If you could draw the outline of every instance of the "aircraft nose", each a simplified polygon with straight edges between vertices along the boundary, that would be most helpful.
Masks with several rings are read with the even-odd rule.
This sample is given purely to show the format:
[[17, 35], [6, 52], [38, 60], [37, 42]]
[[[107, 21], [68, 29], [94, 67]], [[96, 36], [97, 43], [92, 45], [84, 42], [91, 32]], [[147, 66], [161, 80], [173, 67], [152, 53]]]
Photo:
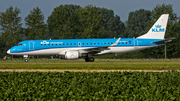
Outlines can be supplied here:
[[9, 54], [10, 54], [10, 49], [6, 52]]

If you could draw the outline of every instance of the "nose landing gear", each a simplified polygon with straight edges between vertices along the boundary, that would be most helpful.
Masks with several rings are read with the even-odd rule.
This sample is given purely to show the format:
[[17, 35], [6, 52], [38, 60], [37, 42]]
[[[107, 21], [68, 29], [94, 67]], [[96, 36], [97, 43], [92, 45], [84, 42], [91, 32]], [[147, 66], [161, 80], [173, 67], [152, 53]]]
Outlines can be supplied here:
[[25, 59], [26, 64], [28, 61], [28, 59]]
[[28, 61], [28, 55], [23, 55], [23, 56], [25, 59], [26, 64]]

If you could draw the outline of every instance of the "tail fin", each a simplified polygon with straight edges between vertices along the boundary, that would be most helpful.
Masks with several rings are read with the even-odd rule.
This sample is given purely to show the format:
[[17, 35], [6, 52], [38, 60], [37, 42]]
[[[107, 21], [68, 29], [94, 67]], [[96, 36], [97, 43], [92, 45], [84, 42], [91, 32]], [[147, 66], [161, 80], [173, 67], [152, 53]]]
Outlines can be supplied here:
[[169, 14], [165, 14], [161, 15], [161, 16], [151, 28], [148, 32], [148, 33], [145, 34], [141, 36], [140, 36], [136, 38], [140, 38], [155, 39], [164, 39], [164, 37], [166, 29], [168, 18]]

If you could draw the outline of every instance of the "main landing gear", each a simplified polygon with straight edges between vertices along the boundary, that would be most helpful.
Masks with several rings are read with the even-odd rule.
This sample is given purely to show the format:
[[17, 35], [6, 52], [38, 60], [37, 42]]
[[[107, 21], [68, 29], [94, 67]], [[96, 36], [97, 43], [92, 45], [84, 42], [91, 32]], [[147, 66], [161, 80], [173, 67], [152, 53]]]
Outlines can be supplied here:
[[94, 62], [94, 58], [92, 57], [86, 57], [85, 60], [87, 62]]

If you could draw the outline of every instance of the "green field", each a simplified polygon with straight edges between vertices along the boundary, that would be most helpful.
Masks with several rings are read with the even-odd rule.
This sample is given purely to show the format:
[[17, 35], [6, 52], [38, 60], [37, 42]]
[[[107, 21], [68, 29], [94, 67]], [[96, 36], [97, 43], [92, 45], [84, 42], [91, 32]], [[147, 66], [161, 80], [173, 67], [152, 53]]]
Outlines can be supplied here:
[[5, 100], [17, 101], [32, 100], [38, 100], [61, 101], [69, 101], [73, 100], [75, 101], [80, 100], [85, 101], [83, 100], [98, 101], [116, 101], [114, 100], [123, 101], [146, 101], [144, 100], [153, 101], [180, 101], [180, 72], [176, 72], [162, 72], [158, 73], [148, 72], [109, 72], [101, 73], [93, 72], [95, 73], [87, 72], [89, 73], [81, 72], [67, 72], [63, 73], [55, 72], [45, 72], [47, 73], [39, 72], [0, 72], [0, 100], [4, 101]]
[[30, 59], [28, 63], [24, 63], [24, 60], [22, 59], [16, 59], [12, 60], [0, 60], [0, 69], [101, 69], [108, 70], [112, 69], [117, 70], [117, 69], [122, 70], [179, 70], [180, 68], [180, 59], [165, 59], [167, 60], [161, 59], [154, 59], [150, 60], [146, 59], [123, 59], [125, 60], [117, 59], [96, 59], [96, 61], [94, 62], [90, 62], [88, 63], [83, 60], [84, 59], [74, 60], [67, 60], [49, 59]]
[[[67, 71], [63, 73], [57, 72], [0, 72], [0, 100], [14, 100], [18, 101], [27, 100], [50, 100], [55, 101], [78, 100], [84, 100], [97, 101], [101, 100], [108, 101], [120, 100], [131, 101], [141, 100], [160, 101], [158, 100], [172, 101], [170, 100], [176, 101], [180, 100], [180, 72], [173, 71], [163, 72], [69, 72]], [[165, 60], [161, 59], [156, 60], [156, 59], [151, 60], [143, 59], [126, 59], [122, 60], [118, 59], [96, 59], [96, 61], [87, 63], [82, 59], [76, 60], [41, 59], [33, 59], [26, 63], [21, 59], [16, 59], [12, 60], [0, 60], [0, 69], [61, 69], [94, 70], [98, 70], [102, 69], [107, 70], [180, 70], [180, 59], [169, 59]]]

